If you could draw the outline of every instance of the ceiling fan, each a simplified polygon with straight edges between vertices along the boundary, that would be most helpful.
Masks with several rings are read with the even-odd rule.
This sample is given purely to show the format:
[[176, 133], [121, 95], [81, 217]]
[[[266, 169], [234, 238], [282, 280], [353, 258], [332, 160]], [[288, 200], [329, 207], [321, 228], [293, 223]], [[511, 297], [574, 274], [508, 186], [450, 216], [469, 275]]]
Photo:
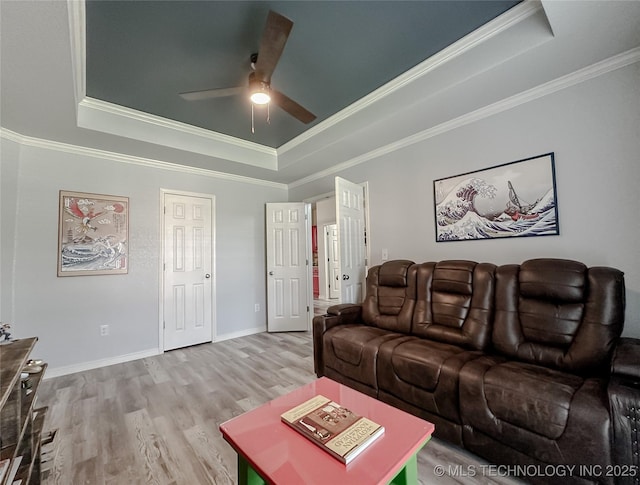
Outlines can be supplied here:
[[247, 92], [253, 104], [263, 105], [272, 102], [303, 123], [307, 124], [316, 119], [315, 115], [281, 92], [271, 87], [271, 78], [283, 51], [293, 25], [291, 20], [273, 11], [269, 11], [258, 52], [251, 55], [251, 61], [252, 71], [249, 75], [248, 86], [241, 86], [180, 93], [181, 98], [190, 101], [195, 101], [213, 98], [231, 96]]

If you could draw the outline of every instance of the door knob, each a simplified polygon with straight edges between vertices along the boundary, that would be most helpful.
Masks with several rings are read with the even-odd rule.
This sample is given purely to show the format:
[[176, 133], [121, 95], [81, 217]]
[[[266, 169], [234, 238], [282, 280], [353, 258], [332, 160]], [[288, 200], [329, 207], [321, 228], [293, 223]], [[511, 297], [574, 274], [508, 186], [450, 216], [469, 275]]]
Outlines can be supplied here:
[[273, 271], [269, 271], [268, 275], [269, 274], [271, 276], [275, 275], [274, 274], [274, 272]]
[[206, 275], [205, 273], [205, 278], [209, 279], [211, 276], [208, 272]]

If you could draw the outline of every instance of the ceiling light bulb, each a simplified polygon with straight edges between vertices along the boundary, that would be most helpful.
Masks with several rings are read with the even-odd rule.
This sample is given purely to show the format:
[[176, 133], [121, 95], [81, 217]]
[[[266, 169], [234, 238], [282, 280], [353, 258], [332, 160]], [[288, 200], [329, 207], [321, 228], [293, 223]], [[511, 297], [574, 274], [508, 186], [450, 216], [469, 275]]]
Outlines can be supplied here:
[[268, 93], [267, 93], [263, 91], [257, 91], [253, 93], [252, 93], [250, 97], [251, 101], [256, 104], [261, 105], [262, 105], [266, 104], [270, 102], [271, 98]]

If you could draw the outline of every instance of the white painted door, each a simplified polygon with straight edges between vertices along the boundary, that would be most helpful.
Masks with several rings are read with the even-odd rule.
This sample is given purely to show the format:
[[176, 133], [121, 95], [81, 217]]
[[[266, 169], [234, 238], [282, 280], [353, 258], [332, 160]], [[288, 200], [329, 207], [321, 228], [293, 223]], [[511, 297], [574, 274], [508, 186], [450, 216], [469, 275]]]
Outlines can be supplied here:
[[308, 203], [267, 203], [266, 207], [267, 271], [267, 328], [269, 332], [298, 331], [309, 330], [311, 298], [309, 263], [310, 235], [311, 230]]
[[336, 224], [325, 225], [325, 243], [327, 258], [327, 264], [328, 284], [329, 288], [328, 295], [329, 299], [336, 299], [340, 298], [341, 279], [338, 240], [338, 230]]
[[212, 221], [213, 201], [210, 197], [187, 196], [183, 194], [164, 193], [164, 296], [163, 303], [164, 335], [164, 350], [168, 350], [212, 341], [213, 333], [213, 270], [212, 243], [213, 225]]
[[335, 180], [336, 200], [336, 218], [338, 227], [341, 279], [341, 303], [362, 303], [366, 272], [365, 223], [364, 189], [362, 186], [336, 176]]

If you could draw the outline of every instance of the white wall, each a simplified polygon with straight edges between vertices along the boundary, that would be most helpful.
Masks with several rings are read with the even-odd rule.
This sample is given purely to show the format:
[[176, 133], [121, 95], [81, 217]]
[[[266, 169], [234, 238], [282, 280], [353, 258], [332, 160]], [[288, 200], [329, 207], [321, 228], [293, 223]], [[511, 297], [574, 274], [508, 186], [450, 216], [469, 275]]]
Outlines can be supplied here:
[[[612, 266], [624, 271], [627, 290], [627, 308], [624, 335], [640, 337], [640, 199], [640, 64], [634, 64], [404, 148], [335, 174], [290, 190], [290, 200], [300, 200], [332, 190], [334, 175], [339, 175], [355, 182], [369, 181], [371, 226], [370, 231], [372, 264], [381, 263], [381, 248], [389, 248], [389, 259], [408, 258], [418, 262], [447, 259], [467, 259], [497, 263], [518, 263], [534, 257], [555, 257], [579, 260], [590, 266], [599, 265]], [[436, 243], [434, 229], [433, 180], [534, 156], [555, 151], [560, 236]]]
[[12, 312], [13, 308], [12, 303], [12, 270], [14, 257], [15, 239], [16, 206], [17, 202], [17, 184], [20, 148], [19, 144], [6, 140], [0, 140], [0, 147], [0, 193], [0, 322], [12, 322], [13, 317]]
[[[15, 292], [13, 313], [14, 335], [18, 337], [38, 335], [39, 339], [34, 355], [49, 362], [52, 370], [126, 356], [158, 352], [161, 239], [160, 188], [212, 194], [216, 201], [216, 226], [217, 336], [221, 338], [264, 330], [266, 321], [264, 226], [264, 202], [287, 201], [286, 188], [256, 184], [116, 162], [104, 159], [23, 145], [20, 151], [17, 197], [15, 268], [13, 287]], [[130, 198], [130, 267], [127, 275], [56, 277], [58, 194], [60, 189], [125, 196]], [[101, 324], [110, 324], [110, 335], [102, 338], [98, 331]], [[11, 160], [3, 154], [2, 167]], [[261, 312], [254, 312], [255, 302], [260, 304]]]

